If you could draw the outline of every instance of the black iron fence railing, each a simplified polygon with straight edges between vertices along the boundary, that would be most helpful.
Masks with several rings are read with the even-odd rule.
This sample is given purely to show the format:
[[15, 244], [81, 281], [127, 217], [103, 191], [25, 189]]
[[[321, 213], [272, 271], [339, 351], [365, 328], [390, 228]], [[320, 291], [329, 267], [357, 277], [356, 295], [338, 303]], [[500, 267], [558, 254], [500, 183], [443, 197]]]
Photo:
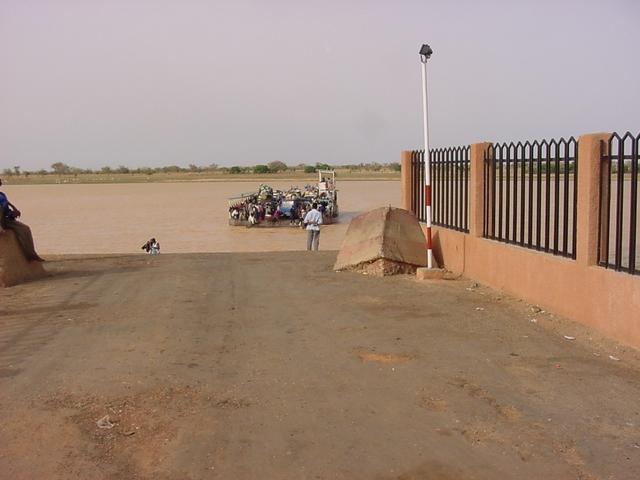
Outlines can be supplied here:
[[411, 190], [411, 209], [419, 220], [424, 222], [426, 219], [425, 192], [425, 167], [424, 150], [415, 150], [411, 152], [411, 177], [412, 181]]
[[629, 131], [622, 136], [614, 132], [607, 142], [601, 142], [601, 160], [600, 203], [598, 257], [600, 266], [639, 275], [640, 255], [638, 247], [638, 239], [640, 235], [640, 226], [637, 215], [639, 205], [638, 198], [640, 159], [639, 151], [640, 141], [640, 133], [635, 137]]
[[469, 194], [468, 195], [470, 147], [443, 148], [431, 150], [432, 216], [432, 224], [445, 227], [464, 232], [468, 232]]
[[559, 140], [493, 144], [485, 153], [484, 164], [484, 219], [483, 236], [492, 239], [575, 259], [576, 253], [578, 142], [572, 137], [567, 140], [563, 138]]
[[[460, 147], [436, 149], [431, 150], [431, 186], [432, 224], [468, 233], [469, 197], [469, 170], [470, 146]], [[425, 191], [425, 159], [423, 150], [417, 150], [411, 152], [412, 184], [412, 209], [420, 221], [426, 221]]]

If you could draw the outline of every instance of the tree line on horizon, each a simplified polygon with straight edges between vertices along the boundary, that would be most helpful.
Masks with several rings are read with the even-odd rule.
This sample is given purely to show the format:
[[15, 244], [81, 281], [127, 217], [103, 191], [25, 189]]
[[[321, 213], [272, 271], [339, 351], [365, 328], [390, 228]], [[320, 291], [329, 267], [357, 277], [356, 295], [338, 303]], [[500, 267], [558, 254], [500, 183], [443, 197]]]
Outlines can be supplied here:
[[295, 166], [289, 166], [280, 161], [274, 161], [266, 164], [259, 164], [251, 166], [238, 166], [224, 167], [214, 163], [207, 166], [199, 166], [191, 163], [188, 167], [182, 167], [175, 165], [160, 167], [152, 167], [130, 168], [122, 165], [117, 167], [104, 166], [98, 169], [90, 169], [73, 167], [62, 162], [53, 163], [49, 170], [43, 169], [32, 171], [24, 170], [19, 166], [3, 169], [2, 174], [6, 176], [54, 175], [107, 174], [143, 174], [150, 175], [160, 173], [208, 173], [237, 174], [265, 174], [285, 172], [302, 172], [310, 174], [322, 170], [332, 170], [336, 169], [354, 171], [385, 171], [400, 172], [400, 164], [396, 162], [388, 163], [369, 163], [334, 165], [319, 162], [312, 165], [301, 163]]

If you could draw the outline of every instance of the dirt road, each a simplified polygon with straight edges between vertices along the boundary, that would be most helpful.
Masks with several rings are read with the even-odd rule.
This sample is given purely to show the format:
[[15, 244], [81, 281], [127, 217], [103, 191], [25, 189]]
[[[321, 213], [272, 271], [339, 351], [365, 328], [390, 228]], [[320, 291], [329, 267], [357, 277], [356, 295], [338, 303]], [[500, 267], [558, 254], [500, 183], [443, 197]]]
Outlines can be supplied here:
[[259, 254], [214, 254], [72, 258], [47, 264], [55, 275], [45, 280], [0, 291], [0, 477], [4, 479], [459, 479], [640, 479], [640, 361], [636, 352], [599, 338], [594, 333], [464, 280], [418, 284], [407, 276], [382, 279], [331, 271], [334, 252]]

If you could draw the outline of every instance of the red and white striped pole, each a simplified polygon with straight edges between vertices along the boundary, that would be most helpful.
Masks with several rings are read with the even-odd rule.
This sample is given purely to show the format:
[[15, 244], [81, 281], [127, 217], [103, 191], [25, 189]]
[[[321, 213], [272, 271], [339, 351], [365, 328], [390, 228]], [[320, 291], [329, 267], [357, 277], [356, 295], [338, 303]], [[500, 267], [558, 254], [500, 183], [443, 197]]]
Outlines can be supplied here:
[[423, 119], [425, 174], [425, 194], [426, 216], [426, 222], [427, 230], [426, 235], [427, 247], [427, 268], [433, 268], [432, 241], [432, 234], [431, 229], [432, 225], [431, 208], [431, 179], [430, 160], [429, 141], [428, 118], [428, 101], [427, 78], [427, 61], [433, 52], [429, 45], [423, 44], [420, 50], [420, 54], [422, 69], [423, 103]]

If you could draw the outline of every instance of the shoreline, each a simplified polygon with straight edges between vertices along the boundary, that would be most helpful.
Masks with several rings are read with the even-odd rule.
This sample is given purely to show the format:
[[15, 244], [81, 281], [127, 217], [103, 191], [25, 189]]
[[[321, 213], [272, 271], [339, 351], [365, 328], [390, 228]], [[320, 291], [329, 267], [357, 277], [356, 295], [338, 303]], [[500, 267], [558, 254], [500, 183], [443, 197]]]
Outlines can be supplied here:
[[[3, 182], [6, 186], [15, 185], [71, 185], [136, 184], [163, 183], [167, 184], [176, 183], [218, 183], [251, 182], [271, 183], [284, 182], [301, 182], [314, 183], [318, 180], [316, 175], [279, 175], [275, 174], [269, 175], [213, 175], [209, 176], [193, 174], [164, 174], [144, 175], [130, 174], [104, 175], [105, 179], [100, 175], [84, 174], [74, 175], [60, 175], [52, 174], [40, 176], [24, 176], [6, 175], [2, 176]], [[338, 182], [383, 181], [400, 181], [400, 173], [362, 174], [347, 173], [336, 171]]]

